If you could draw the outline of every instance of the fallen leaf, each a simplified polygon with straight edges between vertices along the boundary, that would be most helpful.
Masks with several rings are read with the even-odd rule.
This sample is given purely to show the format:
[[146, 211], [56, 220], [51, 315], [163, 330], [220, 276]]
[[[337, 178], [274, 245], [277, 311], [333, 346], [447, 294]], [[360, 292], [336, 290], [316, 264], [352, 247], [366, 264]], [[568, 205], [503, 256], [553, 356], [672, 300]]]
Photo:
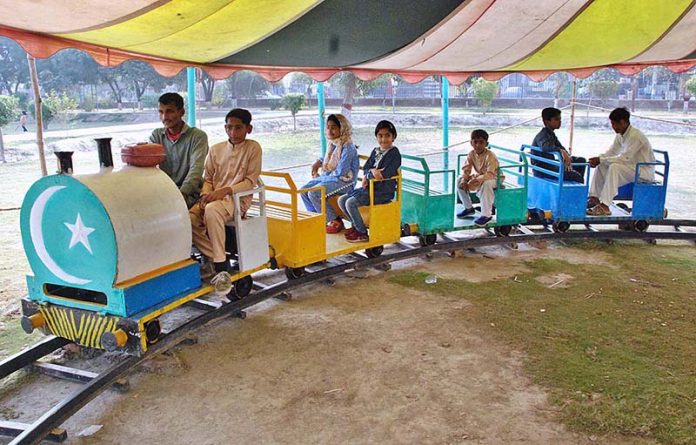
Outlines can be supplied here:
[[324, 391], [324, 394], [328, 394], [336, 392], [339, 392], [344, 390], [344, 388], [335, 388], [337, 389], [327, 390], [329, 391]]
[[90, 436], [94, 434], [100, 430], [103, 426], [101, 425], [92, 425], [88, 427], [87, 427], [77, 434], [78, 437], [85, 437]]

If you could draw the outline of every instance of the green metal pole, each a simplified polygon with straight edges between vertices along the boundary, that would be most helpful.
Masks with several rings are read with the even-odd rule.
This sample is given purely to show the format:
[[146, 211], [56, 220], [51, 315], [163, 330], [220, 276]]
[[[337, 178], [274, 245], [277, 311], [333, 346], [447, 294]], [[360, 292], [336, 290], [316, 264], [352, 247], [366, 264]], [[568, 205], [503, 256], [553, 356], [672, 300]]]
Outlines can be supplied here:
[[[441, 102], [442, 112], [442, 124], [443, 164], [443, 169], [447, 170], [449, 167], [449, 154], [448, 150], [449, 142], [449, 82], [445, 76], [442, 76], [441, 82], [442, 86]], [[443, 177], [444, 181], [444, 189], [447, 193], [449, 184], [448, 175], [444, 173]]]
[[187, 118], [187, 123], [189, 127], [196, 127], [196, 75], [195, 68], [191, 67], [187, 67], [187, 108], [186, 112]]
[[321, 146], [321, 150], [322, 158], [325, 156], [327, 148], [327, 141], [324, 129], [325, 113], [325, 105], [324, 82], [318, 82], [317, 89], [318, 112]]

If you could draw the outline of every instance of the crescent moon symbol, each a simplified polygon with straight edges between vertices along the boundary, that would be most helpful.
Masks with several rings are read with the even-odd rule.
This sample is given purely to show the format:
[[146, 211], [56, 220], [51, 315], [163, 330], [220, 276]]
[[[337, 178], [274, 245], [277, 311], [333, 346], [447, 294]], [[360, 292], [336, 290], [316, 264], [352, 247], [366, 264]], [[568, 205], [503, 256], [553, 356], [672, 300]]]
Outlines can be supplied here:
[[53, 259], [49, 254], [45, 245], [42, 229], [42, 223], [45, 206], [52, 195], [67, 186], [50, 186], [38, 196], [33, 205], [30, 212], [30, 234], [34, 247], [39, 258], [48, 269], [51, 272], [60, 279], [68, 283], [83, 285], [91, 282], [91, 280], [76, 277], [63, 270]]

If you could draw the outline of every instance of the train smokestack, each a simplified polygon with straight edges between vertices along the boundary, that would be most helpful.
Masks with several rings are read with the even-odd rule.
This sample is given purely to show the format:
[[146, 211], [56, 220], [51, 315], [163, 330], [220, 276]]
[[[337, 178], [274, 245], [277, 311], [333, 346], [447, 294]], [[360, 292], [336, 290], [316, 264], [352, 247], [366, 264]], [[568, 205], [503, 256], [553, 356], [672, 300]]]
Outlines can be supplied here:
[[54, 152], [58, 160], [58, 173], [62, 174], [73, 175], [73, 164], [72, 159], [73, 151], [61, 151], [59, 152]]
[[113, 161], [111, 147], [111, 142], [112, 138], [96, 138], [95, 140], [97, 143], [99, 160], [101, 168], [106, 168], [113, 167]]

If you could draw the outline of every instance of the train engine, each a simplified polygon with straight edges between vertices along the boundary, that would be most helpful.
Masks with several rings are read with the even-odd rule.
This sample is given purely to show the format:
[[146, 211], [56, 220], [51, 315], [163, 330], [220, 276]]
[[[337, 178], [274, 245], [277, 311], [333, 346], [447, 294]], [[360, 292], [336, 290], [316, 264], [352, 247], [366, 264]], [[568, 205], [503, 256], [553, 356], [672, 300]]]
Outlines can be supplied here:
[[138, 164], [151, 167], [124, 166], [121, 170], [113, 170], [109, 142], [99, 141], [101, 170], [96, 174], [72, 175], [71, 154], [57, 153], [61, 172], [40, 179], [30, 187], [21, 206], [20, 221], [23, 244], [33, 275], [27, 275], [28, 296], [22, 300], [22, 327], [28, 333], [38, 329], [88, 347], [111, 350], [120, 349], [132, 354], [142, 353], [159, 337], [161, 330], [158, 318], [161, 314], [208, 291], [201, 287], [200, 267], [191, 258], [191, 232], [187, 206], [177, 187], [166, 174], [155, 167], [165, 154], [144, 156]]

